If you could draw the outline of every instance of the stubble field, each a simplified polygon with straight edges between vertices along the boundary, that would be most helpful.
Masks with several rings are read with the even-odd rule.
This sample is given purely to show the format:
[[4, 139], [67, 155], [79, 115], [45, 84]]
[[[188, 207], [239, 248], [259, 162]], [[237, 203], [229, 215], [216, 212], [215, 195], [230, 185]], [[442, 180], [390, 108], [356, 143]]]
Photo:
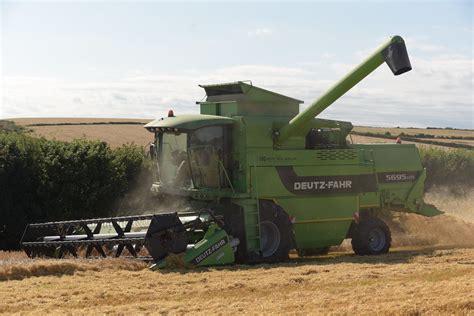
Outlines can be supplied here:
[[[54, 139], [64, 141], [70, 141], [77, 138], [82, 138], [105, 141], [112, 147], [116, 147], [128, 143], [134, 143], [140, 145], [146, 145], [153, 140], [153, 135], [138, 124], [109, 124], [97, 125], [97, 123], [114, 122], [125, 123], [129, 122], [145, 124], [153, 119], [124, 119], [102, 118], [17, 118], [19, 119], [11, 119], [18, 125], [24, 126], [29, 129], [33, 135], [50, 139]], [[356, 126], [353, 131], [360, 132], [367, 132], [375, 134], [383, 134], [389, 131], [393, 136], [403, 132], [407, 135], [415, 135], [420, 133], [424, 133], [436, 136], [455, 137], [474, 137], [474, 131], [468, 130], [432, 129], [400, 128], [362, 127]], [[351, 135], [353, 143], [393, 143], [395, 140], [367, 136]], [[436, 139], [444, 142], [464, 144], [474, 146], [474, 140], [446, 139]], [[440, 146], [416, 143], [417, 146], [425, 146], [447, 149], [451, 148]], [[79, 124], [77, 125], [59, 125], [64, 123], [69, 124]], [[39, 124], [44, 124], [47, 126], [36, 126]], [[91, 124], [89, 125], [78, 125], [80, 124]]]
[[[112, 147], [117, 147], [123, 144], [135, 144], [144, 146], [153, 140], [153, 134], [146, 130], [143, 126], [152, 119], [116, 119], [102, 118], [98, 119], [70, 118], [21, 118], [23, 119], [12, 119], [18, 125], [23, 126], [31, 130], [32, 135], [49, 139], [54, 139], [62, 141], [71, 141], [78, 138], [84, 138], [92, 140], [98, 140], [106, 142]], [[135, 124], [109, 124], [97, 125], [97, 123], [114, 122], [125, 123], [130, 122], [139, 123], [143, 123], [143, 125]], [[77, 124], [77, 125], [56, 125], [54, 124]], [[43, 126], [37, 126], [37, 124], [46, 124]], [[90, 125], [79, 125], [80, 124], [92, 124]]]
[[427, 199], [446, 211], [447, 215], [431, 218], [414, 215], [402, 215], [389, 222], [393, 234], [394, 248], [389, 254], [375, 257], [360, 257], [352, 254], [348, 240], [325, 256], [300, 258], [293, 253], [289, 262], [275, 265], [237, 266], [193, 270], [173, 269], [157, 272], [148, 271], [146, 263], [130, 259], [60, 260], [28, 259], [22, 252], [0, 253], [0, 313], [38, 314], [210, 314], [266, 314], [270, 313], [311, 314], [405, 314], [416, 315], [420, 313], [474, 315], [474, 191], [469, 192], [465, 197], [454, 199], [445, 189], [428, 194]]
[[101, 262], [79, 261], [39, 261], [23, 264], [21, 268], [45, 276], [33, 277], [0, 282], [0, 312], [6, 313], [61, 314], [181, 314], [185, 313], [210, 314], [266, 314], [270, 313], [313, 314], [407, 314], [416, 315], [420, 313], [465, 314], [474, 313], [474, 249], [426, 249], [422, 250], [399, 250], [387, 255], [376, 257], [355, 257], [351, 255], [338, 253], [327, 257], [302, 260], [293, 259], [290, 263], [276, 265], [240, 266], [206, 269], [191, 271], [177, 270], [159, 273], [146, 270], [144, 264], [122, 260], [105, 260]]

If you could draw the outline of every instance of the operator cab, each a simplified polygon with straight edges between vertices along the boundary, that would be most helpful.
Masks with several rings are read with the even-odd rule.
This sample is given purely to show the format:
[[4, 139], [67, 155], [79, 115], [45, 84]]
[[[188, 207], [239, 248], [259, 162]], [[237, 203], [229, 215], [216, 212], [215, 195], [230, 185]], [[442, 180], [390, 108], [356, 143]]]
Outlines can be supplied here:
[[155, 140], [153, 147], [157, 173], [154, 186], [162, 192], [184, 194], [188, 191], [203, 189], [209, 190], [226, 188], [230, 188], [231, 140], [231, 130], [234, 119], [208, 115], [183, 115], [178, 117], [172, 116], [154, 121], [144, 126], [150, 131], [155, 133]]

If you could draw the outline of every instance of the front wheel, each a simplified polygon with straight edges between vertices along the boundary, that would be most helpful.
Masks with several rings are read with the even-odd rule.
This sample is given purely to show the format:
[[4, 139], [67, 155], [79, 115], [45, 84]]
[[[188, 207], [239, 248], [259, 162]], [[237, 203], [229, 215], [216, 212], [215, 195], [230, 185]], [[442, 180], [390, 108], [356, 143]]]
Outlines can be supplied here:
[[358, 255], [377, 255], [387, 253], [391, 245], [391, 233], [389, 227], [380, 219], [373, 217], [369, 217], [354, 225], [352, 235], [352, 247], [354, 252]]
[[288, 259], [289, 250], [292, 248], [292, 235], [291, 224], [288, 216], [284, 210], [270, 201], [260, 201], [260, 232], [261, 262], [271, 263], [284, 261]]

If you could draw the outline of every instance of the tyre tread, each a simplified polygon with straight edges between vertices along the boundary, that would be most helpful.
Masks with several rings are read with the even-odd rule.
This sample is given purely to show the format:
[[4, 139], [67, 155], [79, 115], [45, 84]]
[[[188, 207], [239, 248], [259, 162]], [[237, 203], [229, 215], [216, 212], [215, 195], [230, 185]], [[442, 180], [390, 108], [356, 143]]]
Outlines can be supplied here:
[[[388, 252], [391, 246], [391, 233], [389, 228], [385, 222], [378, 218], [374, 217], [370, 217], [366, 219], [355, 225], [352, 235], [352, 240], [351, 242], [353, 250], [357, 255], [376, 255], [383, 254]], [[371, 229], [378, 227], [382, 229], [386, 236], [386, 243], [382, 250], [376, 252], [369, 248], [368, 236]]]

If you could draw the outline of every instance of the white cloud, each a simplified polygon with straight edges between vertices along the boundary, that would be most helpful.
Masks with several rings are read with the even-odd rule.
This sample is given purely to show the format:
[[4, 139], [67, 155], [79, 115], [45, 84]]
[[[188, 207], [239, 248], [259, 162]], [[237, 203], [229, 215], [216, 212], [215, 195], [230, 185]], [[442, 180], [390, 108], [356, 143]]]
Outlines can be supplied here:
[[[433, 56], [435, 55], [452, 53], [452, 50], [450, 48], [436, 44], [432, 42], [427, 38], [417, 37], [410, 37], [404, 36], [403, 38], [406, 44], [409, 55], [414, 55], [419, 54], [424, 56], [429, 55]], [[366, 48], [366, 49], [355, 51], [354, 56], [358, 59], [364, 59], [373, 52], [373, 48]], [[382, 37], [373, 42], [372, 46], [375, 47], [381, 43], [387, 42], [387, 38]]]
[[272, 35], [273, 34], [273, 30], [268, 28], [257, 28], [257, 29], [249, 31], [248, 32], [248, 36], [253, 37], [267, 37]]
[[[102, 117], [134, 117], [148, 118], [159, 117], [166, 113], [169, 108], [174, 108], [177, 113], [197, 113], [200, 109], [194, 102], [204, 99], [204, 91], [196, 85], [201, 84], [252, 79], [253, 84], [306, 101], [306, 106], [338, 80], [360, 60], [355, 60], [354, 63], [322, 63], [309, 61], [297, 63], [292, 67], [261, 65], [246, 65], [227, 67], [204, 73], [194, 70], [187, 73], [174, 74], [138, 75], [107, 82], [92, 82], [86, 83], [65, 81], [52, 78], [20, 77], [4, 77], [3, 117], [47, 116]], [[435, 55], [411, 56], [413, 71], [395, 78], [385, 65], [361, 82], [333, 105], [322, 113], [322, 117], [352, 121], [356, 124], [402, 126], [447, 126], [467, 128], [473, 128], [473, 57], [454, 54], [447, 54], [443, 52]]]
[[436, 53], [445, 52], [449, 51], [449, 49], [443, 46], [434, 44], [427, 39], [420, 38], [416, 37], [405, 37], [404, 39], [408, 46], [410, 50], [417, 50], [422, 52], [431, 53]]

